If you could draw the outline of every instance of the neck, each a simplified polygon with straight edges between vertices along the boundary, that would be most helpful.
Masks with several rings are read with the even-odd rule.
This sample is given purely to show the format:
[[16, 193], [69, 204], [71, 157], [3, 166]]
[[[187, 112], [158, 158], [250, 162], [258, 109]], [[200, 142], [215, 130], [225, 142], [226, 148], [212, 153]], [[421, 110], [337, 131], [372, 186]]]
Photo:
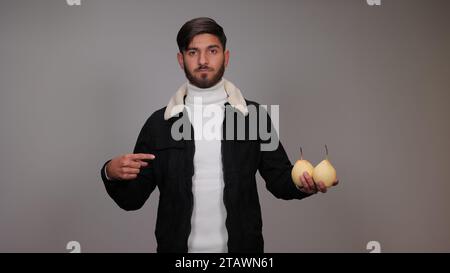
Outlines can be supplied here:
[[[217, 84], [211, 87], [207, 88], [200, 88], [188, 82], [187, 87], [187, 91], [186, 104], [194, 104], [194, 98], [201, 98], [202, 104], [210, 104], [223, 102], [227, 98], [227, 94], [224, 87], [224, 79], [221, 79]], [[195, 100], [196, 103], [199, 100]]]

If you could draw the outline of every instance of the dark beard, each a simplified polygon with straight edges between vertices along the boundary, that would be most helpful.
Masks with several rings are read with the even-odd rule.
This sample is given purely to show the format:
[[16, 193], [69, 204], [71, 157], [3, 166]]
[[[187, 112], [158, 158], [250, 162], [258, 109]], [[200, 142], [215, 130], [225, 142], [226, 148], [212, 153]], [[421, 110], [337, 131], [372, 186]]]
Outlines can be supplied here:
[[224, 61], [221, 66], [217, 73], [213, 76], [211, 80], [205, 79], [197, 79], [194, 75], [189, 72], [186, 66], [185, 64], [184, 66], [184, 70], [186, 77], [189, 81], [192, 84], [200, 88], [209, 88], [217, 84], [222, 78], [224, 74], [225, 70], [225, 61]]

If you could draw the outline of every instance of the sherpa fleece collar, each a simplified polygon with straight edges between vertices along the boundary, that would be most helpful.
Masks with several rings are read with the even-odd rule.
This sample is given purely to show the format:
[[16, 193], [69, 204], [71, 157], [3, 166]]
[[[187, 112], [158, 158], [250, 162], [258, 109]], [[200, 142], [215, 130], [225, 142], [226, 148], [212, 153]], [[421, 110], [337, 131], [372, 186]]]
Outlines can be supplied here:
[[[233, 83], [229, 81], [224, 78], [224, 88], [227, 94], [227, 99], [231, 106], [239, 110], [242, 114], [247, 115], [248, 111], [246, 103], [244, 98], [240, 90]], [[187, 82], [181, 86], [171, 98], [166, 108], [164, 115], [164, 119], [168, 120], [183, 111], [184, 107], [184, 97], [187, 93]]]

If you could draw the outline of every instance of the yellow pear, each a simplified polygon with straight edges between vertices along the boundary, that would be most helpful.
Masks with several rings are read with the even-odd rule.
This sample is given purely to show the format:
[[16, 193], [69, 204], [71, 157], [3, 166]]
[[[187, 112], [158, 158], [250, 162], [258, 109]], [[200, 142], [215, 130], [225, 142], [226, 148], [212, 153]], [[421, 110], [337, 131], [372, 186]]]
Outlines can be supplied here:
[[303, 159], [302, 148], [300, 148], [301, 156], [300, 155], [300, 160], [297, 160], [293, 167], [291, 172], [291, 176], [293, 181], [297, 186], [302, 187], [302, 183], [301, 182], [300, 177], [305, 171], [311, 176], [312, 176], [314, 168], [312, 164], [308, 161]]
[[331, 187], [336, 180], [336, 171], [335, 169], [328, 159], [328, 150], [326, 145], [325, 144], [326, 154], [326, 159], [319, 163], [314, 169], [313, 174], [313, 178], [316, 183], [320, 182], [320, 181], [324, 183], [326, 187]]

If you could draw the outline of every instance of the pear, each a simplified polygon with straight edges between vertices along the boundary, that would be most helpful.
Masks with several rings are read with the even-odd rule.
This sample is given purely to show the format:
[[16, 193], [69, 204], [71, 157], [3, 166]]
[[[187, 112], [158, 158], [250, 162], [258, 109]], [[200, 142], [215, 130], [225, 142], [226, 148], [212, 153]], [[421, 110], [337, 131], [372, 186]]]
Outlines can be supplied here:
[[308, 161], [303, 159], [302, 147], [301, 149], [300, 147], [300, 160], [297, 160], [293, 167], [291, 172], [291, 176], [293, 181], [297, 186], [301, 187], [303, 186], [300, 177], [306, 171], [311, 177], [313, 174], [314, 166]]
[[316, 183], [320, 182], [320, 181], [324, 183], [326, 187], [331, 187], [336, 180], [336, 171], [335, 169], [328, 159], [328, 152], [327, 145], [325, 145], [326, 153], [326, 158], [315, 167], [313, 173], [313, 178]]

